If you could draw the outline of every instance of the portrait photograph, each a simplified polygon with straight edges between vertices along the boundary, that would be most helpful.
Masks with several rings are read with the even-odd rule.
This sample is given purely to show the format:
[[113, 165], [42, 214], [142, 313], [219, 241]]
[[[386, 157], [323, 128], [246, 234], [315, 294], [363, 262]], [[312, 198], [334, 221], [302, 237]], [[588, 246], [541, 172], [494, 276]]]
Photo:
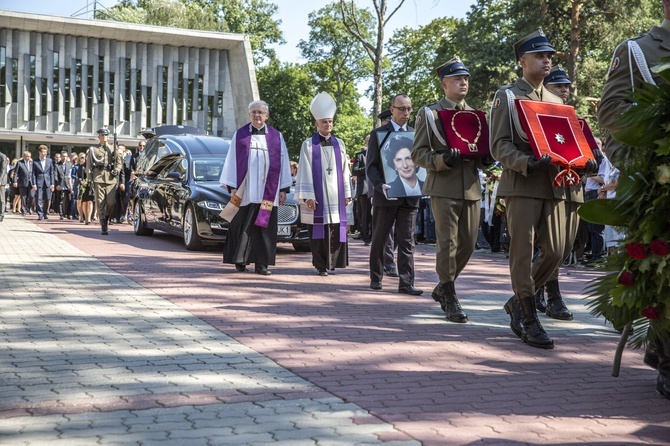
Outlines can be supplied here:
[[415, 164], [411, 158], [411, 153], [414, 136], [414, 132], [380, 132], [377, 134], [380, 150], [386, 183], [392, 187], [387, 191], [388, 198], [394, 198], [418, 196], [422, 195], [422, 189], [427, 173], [425, 169]]

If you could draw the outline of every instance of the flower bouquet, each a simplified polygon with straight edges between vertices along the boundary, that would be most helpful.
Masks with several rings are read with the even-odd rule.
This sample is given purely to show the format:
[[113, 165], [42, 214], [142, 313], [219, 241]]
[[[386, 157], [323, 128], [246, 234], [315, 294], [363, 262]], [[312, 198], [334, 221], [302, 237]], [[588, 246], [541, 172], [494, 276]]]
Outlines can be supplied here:
[[634, 93], [634, 106], [622, 116], [627, 127], [613, 134], [614, 138], [628, 145], [615, 153], [613, 163], [621, 170], [615, 198], [595, 200], [586, 203], [580, 208], [579, 215], [587, 221], [623, 228], [624, 238], [616, 253], [608, 257], [606, 267], [607, 273], [594, 281], [588, 288], [592, 300], [588, 305], [593, 315], [602, 315], [618, 329], [624, 330], [616, 355], [613, 375], [617, 376], [623, 348], [627, 343], [636, 348], [657, 340], [670, 338], [670, 60], [652, 69], [668, 82], [658, 86], [646, 85]]

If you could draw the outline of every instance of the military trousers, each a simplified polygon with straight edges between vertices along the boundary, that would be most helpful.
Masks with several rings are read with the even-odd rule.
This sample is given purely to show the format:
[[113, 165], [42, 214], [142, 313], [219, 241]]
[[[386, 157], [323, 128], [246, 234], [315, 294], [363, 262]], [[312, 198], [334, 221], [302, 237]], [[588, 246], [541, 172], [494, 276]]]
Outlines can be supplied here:
[[[521, 299], [533, 295], [539, 286], [546, 283], [564, 259], [564, 252], [567, 240], [566, 219], [566, 209], [564, 200], [535, 198], [516, 196], [505, 197], [508, 229], [510, 235], [509, 258], [510, 275], [514, 294]], [[540, 253], [534, 263], [533, 258], [535, 247]]]
[[453, 282], [466, 266], [475, 248], [477, 239], [480, 213], [480, 201], [455, 199], [435, 196], [430, 197], [435, 224], [436, 240], [436, 271], [441, 283]]
[[94, 190], [97, 207], [98, 216], [101, 221], [105, 218], [112, 217], [116, 200], [118, 184], [116, 183], [108, 184], [104, 183], [94, 182]]
[[[580, 221], [580, 218], [577, 212], [582, 203], [565, 201], [564, 203], [566, 210], [566, 243], [563, 250], [563, 261], [569, 256], [573, 249], [574, 245], [576, 239]], [[557, 280], [559, 276], [560, 263], [559, 265], [548, 280]], [[542, 256], [542, 251], [537, 256], [536, 261]], [[545, 283], [535, 284], [538, 288]]]

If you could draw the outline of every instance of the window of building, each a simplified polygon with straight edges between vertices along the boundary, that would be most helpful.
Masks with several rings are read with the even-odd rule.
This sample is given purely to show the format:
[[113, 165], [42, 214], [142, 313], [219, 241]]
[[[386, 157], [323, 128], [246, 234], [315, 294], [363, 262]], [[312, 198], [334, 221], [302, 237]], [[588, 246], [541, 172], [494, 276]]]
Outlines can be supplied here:
[[161, 108], [162, 110], [160, 123], [165, 124], [167, 120], [167, 108], [168, 86], [168, 67], [164, 66], [162, 68], [162, 79], [161, 102]]
[[81, 59], [76, 59], [75, 66], [75, 108], [80, 108], [82, 105], [82, 84], [83, 78], [82, 67], [82, 63]]
[[107, 124], [113, 123], [115, 118], [115, 101], [116, 97], [115, 92], [115, 73], [110, 71], [109, 76], [109, 115]]
[[178, 63], [177, 90], [177, 120], [176, 124], [180, 125], [183, 121], [183, 115], [184, 93], [184, 76], [183, 63]]
[[47, 111], [48, 113], [47, 107], [48, 85], [48, 79], [42, 77], [41, 82], [41, 98], [40, 109], [41, 107], [40, 114], [42, 116], [47, 116]]
[[203, 105], [204, 83], [204, 77], [203, 75], [199, 75], [197, 76], [198, 84], [198, 93], [197, 97], [198, 99], [197, 108], [199, 110], [203, 110]]
[[29, 120], [34, 120], [36, 111], [35, 109], [36, 95], [36, 91], [37, 87], [36, 82], [36, 59], [35, 55], [30, 54], [29, 57]]
[[193, 117], [193, 109], [194, 105], [193, 101], [194, 91], [194, 80], [189, 78], [187, 81], [187, 88], [186, 92], [187, 96], [186, 103], [187, 101], [187, 119], [192, 121]]
[[4, 107], [6, 104], [6, 60], [5, 62], [6, 56], [6, 49], [4, 46], [0, 46], [0, 107]]
[[60, 78], [59, 57], [59, 53], [54, 51], [53, 56], [53, 83], [52, 106], [52, 111], [60, 111], [60, 99], [59, 95], [60, 89]]
[[94, 89], [93, 66], [89, 65], [84, 67], [86, 71], [87, 86], [86, 87], [86, 102], [88, 117], [92, 117], [93, 112], [94, 94]]
[[104, 66], [104, 57], [99, 55], [98, 62], [98, 80], [97, 95], [99, 103], [104, 103], [103, 96], [104, 98], [104, 73], [105, 75]]
[[128, 57], [125, 60], [125, 72], [124, 70], [125, 78], [124, 101], [124, 113], [123, 120], [130, 120], [131, 108], [131, 61]]
[[136, 72], [135, 95], [136, 101], [136, 105], [135, 109], [138, 110], [142, 109], [141, 108], [142, 88], [142, 70], [138, 69]]
[[217, 92], [217, 100], [216, 115], [214, 116], [221, 117], [223, 116], [223, 92]]
[[152, 104], [152, 87], [148, 86], [146, 88], [146, 122], [145, 126], [147, 127], [151, 127]]
[[65, 71], [64, 88], [64, 92], [63, 96], [64, 100], [64, 122], [70, 122], [70, 116], [71, 94], [71, 69], [66, 67]]
[[12, 102], [17, 104], [18, 100], [18, 59], [8, 59], [11, 61], [12, 71], [12, 77], [11, 82], [12, 88], [10, 93], [12, 97]]
[[213, 123], [214, 103], [214, 99], [216, 99], [212, 96], [208, 96], [206, 97], [207, 109], [207, 129], [210, 133], [211, 132], [213, 128]]

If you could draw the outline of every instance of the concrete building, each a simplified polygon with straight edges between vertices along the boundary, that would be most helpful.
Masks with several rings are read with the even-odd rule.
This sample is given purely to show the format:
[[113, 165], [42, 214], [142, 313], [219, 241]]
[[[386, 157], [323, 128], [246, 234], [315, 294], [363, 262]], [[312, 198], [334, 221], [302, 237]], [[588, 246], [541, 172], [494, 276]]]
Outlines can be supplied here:
[[81, 150], [97, 142], [96, 130], [103, 127], [116, 130], [119, 140], [134, 148], [142, 129], [163, 124], [178, 124], [198, 127], [218, 136], [230, 137], [237, 128], [248, 120], [248, 102], [259, 98], [249, 39], [245, 35], [189, 30], [115, 22], [13, 12], [0, 10], [0, 149], [11, 158], [19, 156], [24, 149], [33, 150], [38, 144], [47, 144], [52, 150]]

